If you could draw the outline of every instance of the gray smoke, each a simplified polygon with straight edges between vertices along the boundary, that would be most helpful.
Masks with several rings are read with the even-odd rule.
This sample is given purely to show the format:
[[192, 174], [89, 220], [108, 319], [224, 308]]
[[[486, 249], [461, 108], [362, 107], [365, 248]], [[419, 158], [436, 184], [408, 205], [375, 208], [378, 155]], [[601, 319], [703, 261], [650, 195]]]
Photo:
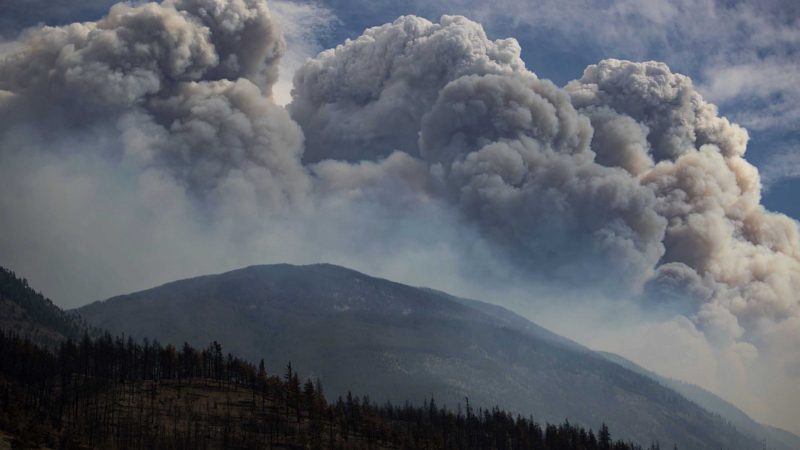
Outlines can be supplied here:
[[198, 18], [202, 25], [208, 27], [212, 37], [215, 50], [218, 56], [218, 64], [206, 73], [206, 79], [229, 79], [246, 78], [257, 84], [269, 97], [271, 88], [278, 78], [278, 63], [285, 50], [285, 45], [278, 24], [272, 20], [266, 2], [250, 0], [175, 0], [171, 2], [177, 10], [185, 11], [192, 16]]
[[658, 163], [637, 174], [643, 187], [653, 191], [658, 199], [654, 211], [668, 222], [663, 239], [665, 252], [647, 288], [662, 292], [665, 286], [680, 285], [696, 306], [690, 310], [698, 323], [716, 339], [733, 346], [740, 339], [749, 344], [756, 344], [762, 331], [798, 315], [797, 289], [800, 285], [800, 249], [796, 223], [785, 216], [768, 212], [760, 203], [760, 182], [757, 170], [743, 158], [747, 140], [747, 131], [718, 116], [716, 107], [704, 101], [687, 77], [671, 73], [663, 63], [638, 63], [610, 60], [588, 68], [581, 79], [569, 83], [566, 88], [577, 107], [589, 109], [589, 116], [596, 120], [595, 107], [607, 107], [649, 129], [646, 147], [636, 146]]
[[[131, 159], [146, 168], [162, 170], [186, 187], [192, 197], [229, 208], [231, 202], [248, 204], [253, 200], [259, 207], [280, 210], [300, 202], [311, 186], [299, 161], [302, 150], [302, 132], [283, 109], [270, 101], [270, 88], [277, 79], [278, 60], [284, 48], [278, 25], [272, 21], [265, 3], [254, 0], [211, 1], [207, 0], [172, 0], [135, 6], [116, 4], [102, 20], [59, 27], [45, 27], [29, 32], [0, 63], [0, 89], [8, 92], [0, 101], [0, 112], [9, 134], [25, 133], [28, 123], [47, 122], [46, 135], [57, 141], [66, 133], [81, 133], [99, 127], [118, 136], [119, 142], [97, 148], [109, 157]], [[30, 132], [38, 136], [42, 131], [35, 129]]]
[[465, 76], [448, 84], [441, 92], [431, 110], [423, 117], [420, 145], [423, 156], [432, 166], [432, 171], [446, 187], [448, 195], [471, 223], [477, 224], [489, 238], [501, 244], [526, 271], [571, 282], [630, 289], [641, 284], [663, 253], [661, 241], [666, 221], [655, 213], [655, 197], [624, 170], [597, 165], [589, 145], [593, 131], [588, 120], [574, 109], [567, 94], [548, 81], [539, 80], [529, 74]]
[[520, 48], [515, 39], [489, 40], [481, 26], [463, 17], [443, 16], [439, 24], [413, 16], [404, 16], [392, 23], [366, 30], [362, 36], [330, 50], [325, 51], [299, 69], [295, 74], [292, 104], [290, 108], [293, 117], [304, 129], [307, 139], [304, 161], [315, 162], [326, 159], [340, 159], [351, 161], [377, 159], [397, 149], [417, 157], [417, 134], [421, 117], [428, 111], [445, 84], [462, 76], [473, 74], [500, 74], [524, 71], [524, 63], [520, 58]]
[[[514, 63], [477, 70], [461, 62], [483, 54], [493, 44], [477, 32], [460, 45], [449, 43], [435, 60], [421, 57], [409, 64], [404, 29], [412, 19], [402, 18], [397, 23], [368, 30], [364, 35], [310, 61], [296, 75], [295, 102], [290, 109], [309, 137], [307, 161], [315, 161], [328, 157], [376, 162], [367, 164], [319, 163], [325, 167], [337, 166], [348, 181], [325, 181], [329, 186], [361, 179], [359, 168], [368, 171], [372, 187], [383, 175], [382, 164], [395, 166], [406, 158], [412, 179], [423, 179], [420, 163], [428, 167], [429, 181], [411, 183], [458, 211], [459, 217], [502, 253], [514, 269], [534, 279], [547, 279], [572, 286], [612, 287], [611, 292], [634, 298], [643, 310], [673, 311], [686, 318], [658, 331], [688, 332], [687, 342], [697, 342], [694, 333], [699, 330], [716, 350], [715, 370], [746, 380], [743, 370], [761, 365], [788, 368], [800, 366], [798, 347], [797, 333], [790, 331], [800, 316], [800, 243], [797, 224], [788, 217], [766, 211], [761, 204], [758, 171], [744, 159], [748, 136], [745, 130], [719, 115], [716, 107], [704, 101], [688, 77], [673, 73], [662, 63], [606, 60], [587, 68], [582, 78], [560, 89]], [[385, 50], [398, 33], [403, 51]], [[442, 25], [452, 26], [455, 20], [444, 17]], [[404, 153], [380, 160], [397, 149]], [[443, 69], [438, 61], [458, 61], [450, 64]]]
[[649, 130], [647, 138], [650, 145], [650, 153], [655, 161], [673, 160], [684, 153], [699, 149], [704, 144], [714, 144], [722, 154], [729, 157], [744, 154], [748, 137], [745, 130], [723, 118], [717, 116], [717, 107], [704, 101], [688, 77], [671, 73], [666, 64], [655, 62], [637, 63], [615, 60], [606, 60], [586, 68], [582, 78], [569, 83], [566, 87], [576, 107], [585, 108], [593, 106], [606, 107], [634, 119]]
[[[104, 267], [103, 259], [139, 261], [148, 280], [187, 265], [205, 271], [260, 261], [327, 259], [360, 267], [398, 270], [436, 288], [459, 284], [437, 280], [445, 266], [468, 284], [527, 288], [542, 284], [582, 288], [587, 303], [609, 293], [646, 311], [669, 311], [678, 317], [652, 329], [657, 337], [680, 332], [714, 358], [712, 370], [745, 374], [731, 392], [744, 390], [747, 372], [765, 366], [789, 381], [800, 371], [800, 236], [796, 222], [761, 206], [759, 173], [744, 157], [748, 133], [723, 117], [697, 91], [688, 77], [672, 73], [664, 63], [605, 60], [586, 69], [583, 77], [561, 88], [525, 69], [516, 40], [489, 40], [480, 25], [462, 17], [444, 16], [439, 23], [409, 16], [376, 28], [306, 62], [295, 74], [292, 104], [287, 109], [273, 103], [271, 91], [285, 44], [265, 3], [257, 0], [168, 0], [160, 4], [116, 5], [99, 21], [32, 29], [0, 52], [0, 161], [1, 251], [25, 268], [64, 265], [74, 257]], [[153, 264], [134, 239], [146, 239], [161, 256]], [[116, 261], [110, 278], [128, 268]]]

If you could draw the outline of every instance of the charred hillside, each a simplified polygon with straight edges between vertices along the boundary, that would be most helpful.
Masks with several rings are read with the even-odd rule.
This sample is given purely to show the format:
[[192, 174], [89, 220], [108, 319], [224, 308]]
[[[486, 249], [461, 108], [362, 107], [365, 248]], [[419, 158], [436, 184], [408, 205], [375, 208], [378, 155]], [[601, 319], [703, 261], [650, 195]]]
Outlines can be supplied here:
[[96, 340], [65, 341], [55, 354], [26, 340], [0, 333], [0, 430], [11, 434], [13, 448], [106, 449], [302, 449], [486, 449], [641, 450], [640, 446], [612, 440], [605, 425], [597, 433], [572, 424], [543, 425], [498, 409], [473, 409], [468, 402], [456, 412], [438, 407], [432, 398], [421, 406], [381, 404], [351, 395], [329, 402], [319, 382], [302, 381], [289, 364], [282, 377], [267, 373], [262, 361], [258, 366], [224, 352], [218, 342], [198, 351], [187, 344], [181, 348], [105, 336]]

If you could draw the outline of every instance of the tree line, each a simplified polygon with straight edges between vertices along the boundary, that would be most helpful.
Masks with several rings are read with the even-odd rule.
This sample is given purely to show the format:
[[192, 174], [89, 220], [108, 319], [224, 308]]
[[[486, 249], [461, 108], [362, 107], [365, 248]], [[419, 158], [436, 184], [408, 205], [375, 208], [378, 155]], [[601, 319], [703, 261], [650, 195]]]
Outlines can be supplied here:
[[20, 278], [12, 271], [0, 266], [0, 302], [6, 301], [15, 305], [24, 312], [27, 317], [27, 322], [16, 324], [4, 324], [8, 326], [18, 325], [25, 327], [38, 327], [52, 332], [44, 335], [32, 336], [37, 344], [53, 348], [62, 337], [80, 338], [85, 333], [94, 333], [81, 317], [76, 314], [67, 313], [54, 304], [46, 297], [29, 286], [28, 281], [24, 278]]
[[637, 445], [613, 440], [606, 425], [596, 432], [568, 422], [544, 425], [499, 409], [472, 408], [468, 399], [454, 411], [438, 406], [433, 398], [420, 405], [378, 404], [368, 398], [349, 394], [329, 402], [319, 381], [301, 379], [290, 363], [279, 375], [267, 372], [263, 360], [257, 365], [224, 352], [217, 341], [200, 350], [186, 344], [179, 348], [152, 341], [106, 335], [63, 341], [56, 350], [42, 347], [24, 338], [0, 331], [0, 428], [14, 436], [16, 447], [44, 445], [56, 449], [262, 449], [271, 448], [352, 449], [643, 450]]

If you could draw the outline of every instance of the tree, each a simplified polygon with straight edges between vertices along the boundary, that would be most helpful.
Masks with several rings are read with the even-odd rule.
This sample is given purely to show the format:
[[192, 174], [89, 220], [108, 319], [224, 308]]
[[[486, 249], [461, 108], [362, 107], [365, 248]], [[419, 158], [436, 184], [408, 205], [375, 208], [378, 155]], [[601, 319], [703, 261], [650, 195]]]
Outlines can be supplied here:
[[600, 450], [610, 450], [612, 447], [612, 442], [610, 433], [608, 428], [606, 424], [602, 423], [600, 430], [598, 434], [598, 442]]

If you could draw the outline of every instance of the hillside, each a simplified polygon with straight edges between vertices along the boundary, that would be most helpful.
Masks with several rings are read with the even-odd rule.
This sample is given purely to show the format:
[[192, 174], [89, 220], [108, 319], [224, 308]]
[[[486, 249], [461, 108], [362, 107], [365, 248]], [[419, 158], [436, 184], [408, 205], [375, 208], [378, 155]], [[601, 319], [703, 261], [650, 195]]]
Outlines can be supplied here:
[[708, 411], [718, 415], [738, 428], [761, 441], [765, 442], [768, 448], [778, 450], [791, 450], [800, 448], [800, 437], [784, 430], [759, 423], [734, 405], [709, 391], [698, 386], [658, 375], [639, 366], [631, 361], [613, 353], [598, 352], [610, 360], [653, 379], [665, 386], [679, 393], [688, 399], [696, 403]]
[[0, 267], [0, 330], [26, 337], [38, 344], [48, 347], [53, 348], [60, 342], [67, 338], [78, 338], [87, 328], [78, 316], [64, 312], [41, 294], [30, 287], [25, 279], [17, 277], [15, 273], [7, 269]]
[[569, 421], [596, 429], [605, 422], [623, 438], [648, 445], [654, 439], [669, 447], [674, 443], [684, 449], [716, 448], [761, 449], [761, 442], [740, 433], [727, 422], [648, 377], [628, 369], [544, 329], [504, 309], [476, 301], [458, 299], [436, 291], [411, 287], [330, 265], [297, 266], [292, 265], [253, 266], [223, 274], [190, 279], [88, 305], [78, 310], [90, 324], [118, 333], [155, 338], [165, 343], [202, 345], [214, 339], [225, 343], [235, 353], [254, 360], [264, 357], [268, 367], [281, 367], [288, 359], [303, 371], [302, 376], [320, 377], [331, 395], [341, 395], [351, 388], [358, 394], [367, 394], [378, 401], [419, 403], [434, 394], [438, 402], [454, 408], [468, 397], [472, 405], [489, 407], [495, 405], [547, 422]]
[[79, 345], [66, 340], [55, 353], [19, 338], [0, 334], [0, 443], [12, 448], [107, 449], [166, 449], [185, 450], [212, 449], [430, 449], [487, 450], [491, 449], [586, 450], [643, 450], [639, 446], [613, 440], [605, 425], [597, 433], [572, 424], [542, 425], [495, 408], [491, 410], [472, 409], [469, 405], [456, 413], [437, 406], [433, 400], [417, 406], [378, 405], [368, 399], [350, 396], [329, 403], [320, 384], [307, 380], [304, 384], [290, 365], [282, 378], [267, 373], [265, 369], [228, 354], [227, 358], [216, 341], [201, 351], [186, 345], [179, 349], [145, 341], [141, 344], [108, 335], [95, 339], [82, 339]]

